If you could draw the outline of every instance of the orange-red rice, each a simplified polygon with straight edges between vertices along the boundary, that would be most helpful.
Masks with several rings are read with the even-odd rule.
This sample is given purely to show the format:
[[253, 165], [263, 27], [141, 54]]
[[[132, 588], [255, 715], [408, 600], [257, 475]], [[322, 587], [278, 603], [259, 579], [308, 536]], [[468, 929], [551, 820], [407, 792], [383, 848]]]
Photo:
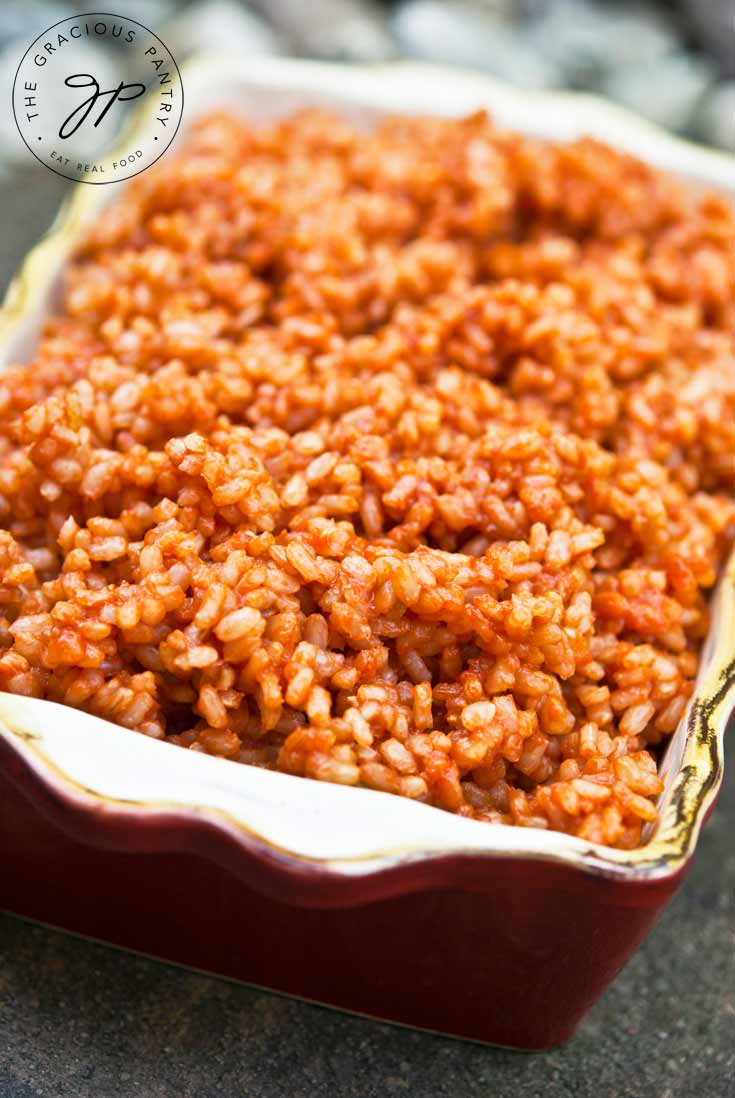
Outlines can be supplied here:
[[308, 777], [398, 793], [475, 819], [559, 829], [617, 847], [633, 847], [656, 812], [658, 746], [675, 728], [686, 705], [708, 623], [706, 601], [732, 533], [735, 477], [735, 213], [721, 197], [696, 195], [660, 173], [589, 139], [560, 147], [497, 131], [483, 114], [456, 121], [392, 119], [363, 134], [338, 118], [310, 112], [264, 127], [217, 115], [199, 125], [182, 153], [138, 177], [92, 229], [68, 271], [62, 311], [49, 324], [32, 362], [0, 376], [0, 689], [64, 702], [187, 748]]

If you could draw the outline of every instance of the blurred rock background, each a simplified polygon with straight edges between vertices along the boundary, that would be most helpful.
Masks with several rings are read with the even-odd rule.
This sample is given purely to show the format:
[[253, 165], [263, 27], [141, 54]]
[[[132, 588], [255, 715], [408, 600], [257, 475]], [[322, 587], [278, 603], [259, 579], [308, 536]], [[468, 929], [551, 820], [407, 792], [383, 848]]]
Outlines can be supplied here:
[[[161, 36], [180, 62], [193, 51], [221, 48], [247, 55], [276, 53], [352, 62], [378, 63], [402, 56], [480, 69], [522, 87], [586, 89], [603, 95], [685, 137], [735, 152], [735, 0], [392, 0], [190, 0], [114, 0], [115, 12], [142, 22]], [[12, 82], [20, 57], [38, 33], [74, 13], [99, 10], [100, 4], [83, 0], [0, 0], [0, 100], [8, 106], [0, 114], [0, 181], [28, 156], [15, 127], [10, 106]], [[97, 43], [100, 67], [114, 72], [116, 57], [110, 48]]]

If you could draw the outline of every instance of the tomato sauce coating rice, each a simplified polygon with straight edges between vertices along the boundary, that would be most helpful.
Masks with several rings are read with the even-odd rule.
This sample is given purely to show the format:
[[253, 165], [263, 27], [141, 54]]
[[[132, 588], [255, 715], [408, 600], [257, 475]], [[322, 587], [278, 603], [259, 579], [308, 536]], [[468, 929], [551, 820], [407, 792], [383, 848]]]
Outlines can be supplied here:
[[735, 212], [722, 197], [701, 194], [589, 138], [562, 147], [497, 130], [483, 113], [459, 120], [392, 118], [363, 133], [339, 117], [307, 112], [262, 127], [220, 114], [200, 122], [184, 147], [138, 178], [97, 220], [68, 268], [60, 313], [48, 323], [33, 360], [0, 374], [0, 690], [62, 702], [187, 749], [314, 779], [396, 793], [478, 820], [555, 829], [625, 849], [640, 844], [643, 824], [656, 819], [657, 755], [686, 709], [708, 623], [707, 599], [733, 535], [735, 474]]

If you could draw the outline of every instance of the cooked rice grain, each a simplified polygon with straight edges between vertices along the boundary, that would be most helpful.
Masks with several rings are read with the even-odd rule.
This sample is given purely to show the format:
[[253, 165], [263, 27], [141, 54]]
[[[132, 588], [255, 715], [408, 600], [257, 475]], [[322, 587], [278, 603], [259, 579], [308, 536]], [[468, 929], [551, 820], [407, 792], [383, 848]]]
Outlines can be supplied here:
[[67, 273], [63, 309], [48, 325], [32, 363], [6, 370], [0, 381], [0, 689], [66, 703], [183, 747], [297, 775], [396, 793], [480, 820], [557, 829], [613, 846], [633, 848], [656, 813], [657, 752], [685, 711], [708, 621], [706, 600], [733, 534], [735, 473], [735, 215], [724, 199], [690, 192], [659, 172], [588, 139], [561, 147], [498, 131], [483, 114], [454, 121], [396, 118], [362, 134], [340, 119], [311, 111], [265, 127], [217, 115], [198, 125], [183, 152], [138, 177], [92, 228]]

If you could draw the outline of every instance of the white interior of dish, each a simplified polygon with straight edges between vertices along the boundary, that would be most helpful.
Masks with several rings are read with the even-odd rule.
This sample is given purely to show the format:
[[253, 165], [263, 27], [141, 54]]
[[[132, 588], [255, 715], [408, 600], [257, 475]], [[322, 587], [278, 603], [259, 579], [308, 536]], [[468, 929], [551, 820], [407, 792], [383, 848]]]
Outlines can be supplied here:
[[[123, 802], [217, 814], [225, 827], [241, 828], [301, 857], [325, 861], [347, 873], [365, 873], [398, 860], [461, 851], [553, 858], [605, 872], [623, 871], [635, 861], [631, 853], [614, 851], [555, 832], [481, 824], [391, 795], [313, 782], [172, 748], [91, 716], [48, 702], [0, 694], [0, 734], [26, 733], [15, 744], [41, 770], [61, 772], [89, 793]], [[735, 192], [735, 158], [680, 142], [619, 109], [585, 95], [518, 91], [479, 75], [410, 64], [369, 69], [347, 68], [279, 59], [238, 61], [219, 58], [194, 62], [184, 74], [186, 105], [178, 143], [194, 120], [211, 109], [226, 108], [267, 120], [311, 104], [336, 109], [361, 125], [386, 112], [461, 114], [486, 106], [501, 125], [536, 135], [566, 141], [589, 133], [692, 180]], [[118, 187], [79, 185], [63, 223], [70, 227], [63, 244], [43, 243], [8, 298], [6, 309], [19, 311], [9, 336], [0, 349], [0, 366], [30, 358], [43, 320], [58, 294], [64, 260], [72, 249], [82, 226], [120, 193]], [[669, 743], [661, 771], [666, 787], [661, 799], [659, 820], [653, 838], [670, 824], [673, 794], [688, 745], [686, 716]], [[722, 656], [720, 640], [733, 608], [720, 598], [698, 680], [703, 683]]]

